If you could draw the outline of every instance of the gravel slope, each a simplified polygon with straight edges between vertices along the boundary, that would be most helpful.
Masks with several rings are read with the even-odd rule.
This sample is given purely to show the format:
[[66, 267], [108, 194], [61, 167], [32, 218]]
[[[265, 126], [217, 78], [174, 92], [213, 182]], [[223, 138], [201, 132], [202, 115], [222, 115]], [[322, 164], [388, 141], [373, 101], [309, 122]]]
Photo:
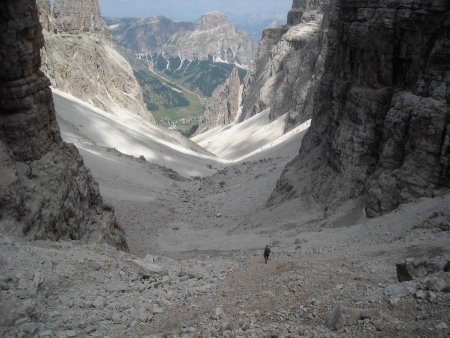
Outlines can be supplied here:
[[[116, 251], [107, 246], [97, 245], [86, 246], [75, 242], [26, 242], [19, 239], [0, 235], [0, 336], [11, 337], [45, 336], [49, 337], [102, 336], [125, 337], [135, 336], [218, 337], [444, 337], [450, 336], [450, 273], [429, 268], [428, 274], [410, 282], [397, 283], [396, 264], [409, 257], [450, 260], [450, 194], [445, 192], [434, 198], [420, 199], [380, 218], [366, 220], [360, 206], [352, 201], [334, 213], [299, 205], [295, 199], [276, 207], [266, 207], [266, 202], [283, 168], [297, 153], [273, 147], [246, 159], [226, 165], [218, 160], [209, 168], [201, 161], [208, 155], [177, 157], [166, 149], [174, 162], [166, 159], [149, 161], [122, 153], [105, 142], [101, 143], [87, 137], [84, 128], [60, 122], [64, 138], [77, 142], [86, 163], [98, 181], [105, 200], [116, 208], [118, 219], [126, 230], [131, 254]], [[175, 162], [184, 174], [183, 158], [190, 159], [189, 165], [205, 170], [200, 177], [184, 177], [164, 165]], [[262, 251], [266, 243], [272, 247], [272, 255], [267, 265], [263, 262]], [[327, 327], [326, 321], [339, 306], [343, 306], [335, 312], [336, 320]]]

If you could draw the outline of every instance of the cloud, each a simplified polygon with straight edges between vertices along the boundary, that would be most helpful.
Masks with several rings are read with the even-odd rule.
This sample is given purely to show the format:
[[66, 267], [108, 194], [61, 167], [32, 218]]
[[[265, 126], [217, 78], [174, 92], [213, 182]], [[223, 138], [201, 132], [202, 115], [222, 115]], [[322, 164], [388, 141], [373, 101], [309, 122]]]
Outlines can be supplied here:
[[255, 14], [272, 14], [277, 13], [285, 15], [292, 5], [292, 0], [173, 0], [169, 1], [165, 0], [100, 0], [100, 2], [103, 16], [116, 17], [147, 17], [159, 15], [163, 15], [169, 18], [174, 19], [194, 20], [203, 14], [208, 12], [217, 11], [233, 14], [240, 14], [244, 13]]

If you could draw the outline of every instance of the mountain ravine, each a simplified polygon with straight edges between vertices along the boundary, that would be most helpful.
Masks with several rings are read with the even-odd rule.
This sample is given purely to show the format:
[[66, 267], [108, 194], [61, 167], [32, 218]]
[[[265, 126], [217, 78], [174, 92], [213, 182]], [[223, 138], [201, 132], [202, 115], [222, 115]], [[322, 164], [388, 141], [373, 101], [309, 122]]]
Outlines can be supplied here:
[[112, 31], [116, 43], [121, 46], [121, 53], [129, 60], [144, 91], [144, 99], [148, 107], [154, 114], [158, 122], [169, 127], [185, 128], [187, 121], [193, 121], [187, 127], [197, 125], [198, 118], [202, 116], [204, 102], [207, 97], [211, 97], [216, 89], [224, 83], [231, 74], [234, 68], [237, 67], [241, 82], [252, 61], [257, 44], [243, 32], [233, 26], [229, 20], [222, 13], [207, 13], [194, 23], [186, 22], [177, 22], [161, 16], [142, 19], [131, 19], [109, 18], [105, 19]]
[[[118, 337], [185, 338], [216, 337], [240, 338], [279, 337], [375, 338], [450, 337], [450, 232], [449, 145], [449, 1], [436, 0], [371, 1], [337, 0], [318, 8], [322, 1], [296, 1], [288, 17], [288, 31], [297, 26], [305, 33], [307, 18], [323, 14], [322, 27], [303, 38], [317, 62], [300, 63], [301, 72], [297, 72], [294, 59], [266, 74], [268, 78], [283, 74], [277, 81], [288, 90], [304, 72], [312, 119], [295, 126], [287, 113], [278, 117], [269, 108], [242, 121], [206, 131], [189, 140], [152, 123], [148, 118], [128, 111], [113, 115], [58, 89], [49, 89], [50, 82], [41, 71], [41, 48], [45, 45], [34, 0], [5, 0], [0, 2], [0, 273], [0, 337], [29, 338]], [[97, 18], [98, 1], [61, 1], [54, 12], [67, 32], [56, 35], [72, 40], [79, 29], [105, 34]], [[211, 123], [224, 123], [237, 119], [240, 113], [236, 100], [241, 79], [236, 68], [227, 82], [212, 97]], [[302, 117], [299, 92], [291, 98], [275, 91], [277, 99]], [[281, 56], [293, 53], [306, 60], [308, 55], [279, 41]], [[50, 28], [53, 19], [41, 11], [41, 22]], [[167, 79], [164, 84], [178, 93], [180, 86]], [[269, 64], [276, 65], [276, 49], [273, 44]], [[272, 251], [266, 263], [262, 252], [267, 244]], [[62, 7], [77, 11], [78, 15], [63, 15]], [[138, 6], [139, 1], [126, 1], [126, 6]], [[323, 35], [320, 45], [311, 42]], [[312, 79], [320, 68], [323, 76]], [[189, 6], [198, 0], [183, 0]]]

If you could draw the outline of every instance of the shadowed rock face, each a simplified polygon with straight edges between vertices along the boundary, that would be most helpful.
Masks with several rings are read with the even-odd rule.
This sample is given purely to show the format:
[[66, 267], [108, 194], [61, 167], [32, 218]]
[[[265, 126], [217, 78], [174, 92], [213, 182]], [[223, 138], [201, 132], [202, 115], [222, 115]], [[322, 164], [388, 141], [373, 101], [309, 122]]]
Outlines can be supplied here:
[[326, 206], [336, 206], [348, 199], [362, 197], [366, 204], [366, 215], [373, 216], [395, 209], [399, 204], [420, 196], [431, 196], [437, 188], [450, 187], [450, 115], [449, 110], [450, 94], [450, 5], [448, 1], [385, 1], [377, 2], [338, 0], [330, 23], [329, 34], [328, 55], [323, 76], [316, 94], [312, 125], [302, 144], [299, 156], [286, 167], [269, 202], [273, 203], [294, 196], [301, 196], [304, 203], [317, 202]]
[[199, 127], [199, 133], [216, 126], [222, 126], [234, 122], [238, 118], [239, 109], [241, 86], [240, 80], [237, 68], [234, 68], [228, 79], [213, 92], [212, 97], [208, 99], [205, 105], [203, 119]]
[[50, 82], [40, 70], [40, 49], [44, 42], [38, 17], [36, 2], [27, 0], [5, 0], [0, 3], [0, 39], [3, 47], [0, 52], [0, 90], [1, 94], [0, 105], [0, 231], [20, 235], [25, 235], [34, 239], [77, 239], [87, 242], [105, 242], [113, 245], [120, 249], [128, 250], [123, 230], [117, 225], [112, 210], [104, 210], [98, 186], [85, 166], [76, 148], [63, 142], [56, 122], [52, 96], [49, 86]]
[[[11, 1], [1, 3], [2, 15], [2, 28], [0, 32], [2, 47], [0, 51], [0, 61], [1, 121], [0, 138], [12, 152], [15, 160], [20, 161], [26, 161], [38, 159], [49, 150], [50, 146], [57, 142], [61, 142], [61, 138], [55, 117], [49, 85], [49, 80], [39, 71], [40, 61], [40, 49], [43, 45], [44, 41], [41, 31], [41, 26], [34, 16], [35, 5], [28, 1]], [[10, 20], [11, 24], [6, 20]]]
[[271, 118], [275, 119], [287, 113], [289, 113], [288, 128], [298, 125], [311, 117], [314, 100], [313, 94], [323, 73], [327, 42], [328, 14], [330, 10], [330, 0], [308, 0], [306, 1], [294, 1], [292, 8], [288, 15], [288, 25], [269, 28], [264, 31], [254, 65], [246, 80], [243, 95], [243, 112], [241, 116], [241, 121], [246, 119], [270, 107], [271, 111]]

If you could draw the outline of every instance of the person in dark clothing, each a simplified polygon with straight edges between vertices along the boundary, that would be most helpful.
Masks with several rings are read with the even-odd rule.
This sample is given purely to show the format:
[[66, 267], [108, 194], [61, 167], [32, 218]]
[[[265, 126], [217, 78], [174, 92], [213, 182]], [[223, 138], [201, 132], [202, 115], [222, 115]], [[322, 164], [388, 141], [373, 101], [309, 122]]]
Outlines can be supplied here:
[[265, 263], [266, 265], [269, 258], [270, 253], [271, 251], [268, 245], [267, 244], [264, 250], [264, 255]]

